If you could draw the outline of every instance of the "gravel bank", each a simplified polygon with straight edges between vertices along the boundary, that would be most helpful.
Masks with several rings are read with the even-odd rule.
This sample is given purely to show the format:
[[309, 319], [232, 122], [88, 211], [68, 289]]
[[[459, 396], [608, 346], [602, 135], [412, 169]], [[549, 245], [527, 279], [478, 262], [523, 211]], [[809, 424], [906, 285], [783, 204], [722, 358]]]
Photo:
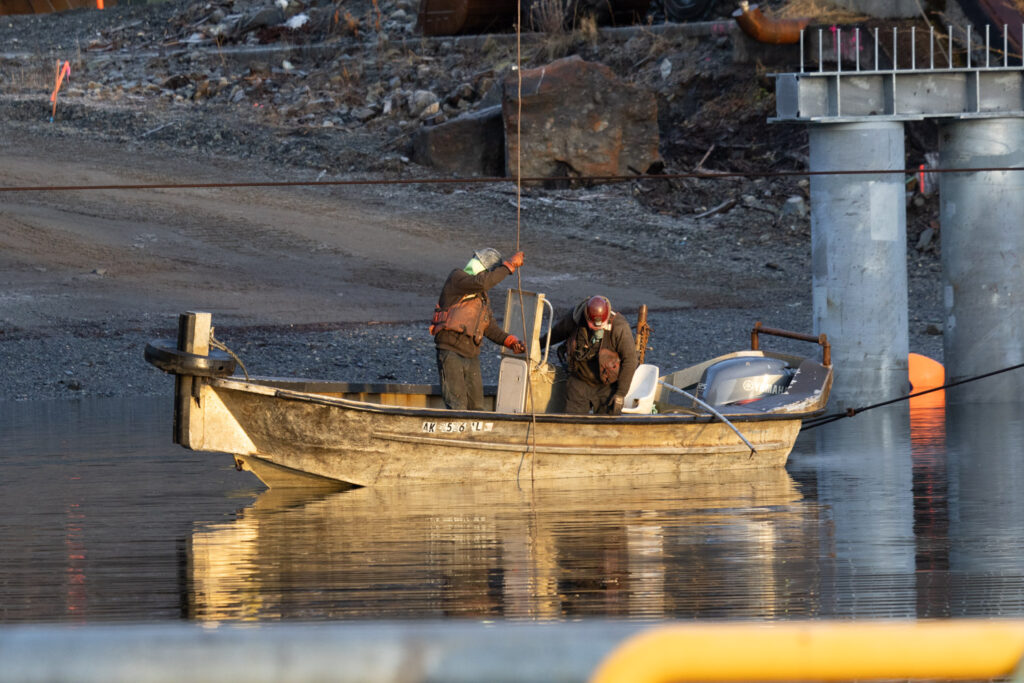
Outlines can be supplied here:
[[[148, 364], [143, 357], [144, 344], [154, 339], [175, 337], [174, 318], [151, 325], [91, 325], [76, 328], [0, 335], [0, 353], [4, 359], [4, 370], [0, 377], [0, 394], [6, 400], [31, 401], [134, 396], [170, 396], [173, 391], [172, 378]], [[303, 377], [358, 382], [382, 382], [437, 383], [433, 344], [423, 324], [356, 323], [343, 325], [260, 327], [216, 327], [216, 336], [240, 357], [250, 375]], [[750, 327], [759, 320], [767, 325], [800, 331], [810, 331], [809, 303], [801, 301], [766, 309], [698, 309], [670, 312], [652, 312], [648, 319], [653, 329], [646, 360], [668, 370], [681, 368], [719, 354], [748, 347]], [[911, 335], [911, 350], [941, 359], [942, 336], [925, 332], [926, 325], [918, 325], [919, 330]], [[481, 358], [485, 383], [497, 383], [498, 347], [488, 343]], [[764, 347], [814, 353], [810, 345], [766, 338]]]
[[[469, 245], [493, 244], [507, 250], [519, 231], [514, 188], [508, 186], [367, 187], [357, 190], [64, 192], [9, 194], [0, 208], [0, 401], [170, 394], [171, 379], [145, 363], [141, 352], [149, 339], [173, 336], [178, 311], [211, 310], [220, 339], [239, 354], [251, 374], [426, 383], [436, 382], [434, 350], [424, 324], [449, 268], [462, 264]], [[473, 110], [514, 63], [511, 41], [420, 40], [412, 36], [409, 0], [360, 4], [358, 34], [311, 22], [320, 32], [242, 30], [238, 19], [260, 13], [263, 2], [238, 0], [224, 7], [174, 0], [156, 6], [7, 18], [0, 25], [0, 41], [18, 54], [0, 54], [0, 186], [382, 178], [409, 180], [437, 175], [409, 161], [407, 145], [415, 129]], [[600, 291], [632, 319], [641, 303], [651, 306], [651, 362], [670, 370], [747, 345], [753, 321], [810, 333], [810, 225], [805, 211], [788, 211], [807, 202], [807, 180], [785, 175], [772, 178], [683, 179], [564, 189], [527, 188], [522, 197], [525, 288], [545, 292], [560, 308]], [[806, 133], [801, 126], [768, 126], [775, 102], [762, 64], [736, 62], [736, 35], [641, 30], [569, 37], [558, 49], [600, 62], [656, 93], [665, 172], [799, 170], [806, 164]], [[942, 359], [938, 200], [914, 197], [907, 218], [911, 350]], [[73, 58], [73, 77], [60, 98], [57, 121], [48, 122], [53, 58]], [[936, 144], [934, 129], [909, 127], [908, 167]], [[416, 92], [432, 92], [440, 106], [436, 118], [422, 118], [410, 108]], [[527, 51], [526, 64], [544, 64], [552, 43], [542, 41]], [[485, 381], [496, 382], [498, 353], [485, 353]], [[240, 31], [220, 49], [226, 26]], [[289, 17], [304, 10], [293, 1]]]

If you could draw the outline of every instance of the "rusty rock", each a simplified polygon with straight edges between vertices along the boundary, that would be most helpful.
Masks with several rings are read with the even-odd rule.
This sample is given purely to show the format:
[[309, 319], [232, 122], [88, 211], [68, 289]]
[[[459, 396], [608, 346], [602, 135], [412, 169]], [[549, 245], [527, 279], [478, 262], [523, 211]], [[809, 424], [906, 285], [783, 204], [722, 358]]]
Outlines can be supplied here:
[[660, 162], [656, 99], [653, 93], [617, 78], [608, 66], [572, 56], [535, 69], [522, 70], [521, 121], [519, 115], [519, 90], [515, 73], [505, 78], [503, 104], [508, 176], [515, 176], [517, 158], [521, 151], [522, 177], [615, 176], [645, 173], [651, 166]]

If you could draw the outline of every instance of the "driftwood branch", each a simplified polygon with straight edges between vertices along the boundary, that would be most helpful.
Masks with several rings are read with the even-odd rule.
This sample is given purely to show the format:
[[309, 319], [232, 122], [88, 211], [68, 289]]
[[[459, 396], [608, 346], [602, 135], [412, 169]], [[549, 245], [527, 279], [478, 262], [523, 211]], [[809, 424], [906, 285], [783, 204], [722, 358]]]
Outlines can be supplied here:
[[697, 220], [708, 217], [721, 213], [726, 212], [733, 208], [738, 203], [736, 199], [729, 199], [724, 201], [718, 205], [696, 216]]

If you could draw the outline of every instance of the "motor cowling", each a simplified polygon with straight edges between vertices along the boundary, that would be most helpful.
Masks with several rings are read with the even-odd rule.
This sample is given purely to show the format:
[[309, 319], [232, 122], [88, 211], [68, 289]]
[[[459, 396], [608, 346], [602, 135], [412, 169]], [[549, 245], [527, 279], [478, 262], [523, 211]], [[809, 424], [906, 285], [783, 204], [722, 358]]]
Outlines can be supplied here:
[[698, 397], [712, 405], [742, 405], [765, 397], [784, 393], [792, 380], [795, 371], [782, 359], [762, 357], [738, 357], [721, 361], [705, 369], [697, 388]]

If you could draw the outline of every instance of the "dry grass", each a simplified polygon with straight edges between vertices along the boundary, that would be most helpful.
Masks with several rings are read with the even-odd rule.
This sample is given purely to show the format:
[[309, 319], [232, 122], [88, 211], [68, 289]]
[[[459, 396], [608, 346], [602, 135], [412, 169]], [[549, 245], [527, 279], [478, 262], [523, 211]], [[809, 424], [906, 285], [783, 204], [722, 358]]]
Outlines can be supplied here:
[[374, 13], [374, 25], [375, 31], [379, 34], [381, 31], [382, 17], [382, 13], [380, 9], [378, 4], [378, 0], [372, 0], [372, 5]]
[[[854, 23], [868, 20], [866, 16], [838, 6], [828, 0], [790, 0], [771, 14], [780, 18], [809, 18], [815, 23]], [[1024, 0], [1014, 0], [1018, 2], [1024, 2]]]
[[56, 71], [55, 63], [41, 59], [36, 59], [27, 64], [22, 63], [6, 69], [0, 70], [0, 84], [6, 92], [31, 93], [44, 93], [49, 95], [54, 88]]
[[572, 34], [566, 32], [561, 34], [547, 34], [544, 39], [539, 49], [543, 61], [548, 62], [562, 58], [569, 54], [574, 44], [575, 40]]
[[541, 0], [532, 7], [530, 19], [533, 29], [549, 36], [555, 36], [566, 33], [565, 26], [565, 12], [563, 0]]
[[336, 35], [352, 36], [359, 37], [360, 20], [346, 10], [337, 7], [331, 16], [330, 33]]
[[577, 29], [577, 33], [581, 39], [592, 45], [596, 45], [599, 35], [598, 30], [598, 26], [596, 18], [592, 16], [584, 16], [579, 22]]
[[567, 0], [541, 0], [533, 6], [530, 18], [532, 28], [545, 36], [540, 49], [545, 61], [551, 61], [567, 55], [573, 46], [580, 42], [595, 43], [598, 36], [597, 23], [593, 16], [567, 17]]

